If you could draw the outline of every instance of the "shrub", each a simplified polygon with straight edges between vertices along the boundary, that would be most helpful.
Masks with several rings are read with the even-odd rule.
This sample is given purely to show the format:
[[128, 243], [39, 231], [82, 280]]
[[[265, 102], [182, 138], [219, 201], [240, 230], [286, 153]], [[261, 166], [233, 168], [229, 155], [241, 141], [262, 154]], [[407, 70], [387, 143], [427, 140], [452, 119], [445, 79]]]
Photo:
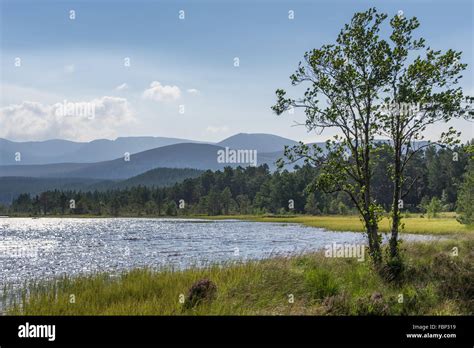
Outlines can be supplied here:
[[467, 306], [467, 310], [470, 314], [474, 314], [474, 267], [471, 253], [466, 259], [462, 259], [458, 256], [452, 256], [440, 253], [434, 257], [434, 259], [432, 264], [433, 276], [440, 281], [439, 290], [441, 295], [448, 298], [461, 300]]
[[[417, 286], [418, 287], [409, 286], [405, 287], [401, 292], [403, 296], [403, 302], [399, 304], [400, 311], [396, 314], [405, 315], [424, 315], [429, 314], [439, 301], [438, 300], [435, 289], [430, 283], [427, 287]], [[396, 308], [395, 301], [391, 307]]]

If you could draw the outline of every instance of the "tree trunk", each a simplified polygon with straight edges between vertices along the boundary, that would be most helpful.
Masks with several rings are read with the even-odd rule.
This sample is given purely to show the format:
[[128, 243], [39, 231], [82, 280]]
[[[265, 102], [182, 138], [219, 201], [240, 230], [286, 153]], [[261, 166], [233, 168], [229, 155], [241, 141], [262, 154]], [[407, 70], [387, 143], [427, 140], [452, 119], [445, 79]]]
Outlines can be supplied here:
[[401, 199], [401, 147], [398, 143], [395, 146], [395, 155], [394, 176], [394, 180], [392, 208], [392, 217], [391, 236], [389, 244], [390, 246], [390, 254], [391, 258], [398, 257], [399, 252], [398, 245], [398, 237], [400, 222], [400, 214], [399, 199]]
[[364, 204], [365, 212], [364, 217], [369, 243], [369, 252], [375, 264], [379, 265], [382, 259], [381, 257], [380, 242], [378, 236], [378, 222], [373, 209], [373, 204], [371, 194], [371, 183], [370, 160], [369, 126], [367, 121], [365, 126], [364, 145], [364, 157], [365, 157], [363, 170], [364, 176]]
[[366, 230], [368, 235], [369, 249], [369, 253], [374, 263], [378, 265], [382, 261], [380, 245], [380, 241], [378, 235], [378, 225], [376, 220], [374, 216], [370, 217], [368, 214], [365, 219]]

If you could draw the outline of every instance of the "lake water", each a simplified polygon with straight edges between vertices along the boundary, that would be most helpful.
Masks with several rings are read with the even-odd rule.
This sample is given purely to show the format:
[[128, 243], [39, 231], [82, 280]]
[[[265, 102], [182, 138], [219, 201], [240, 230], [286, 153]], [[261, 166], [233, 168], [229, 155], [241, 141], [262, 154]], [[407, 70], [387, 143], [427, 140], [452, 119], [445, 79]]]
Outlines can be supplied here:
[[[144, 266], [152, 267], [169, 266], [182, 269], [192, 265], [201, 266], [218, 262], [261, 259], [277, 255], [288, 255], [323, 249], [327, 245], [338, 243], [360, 244], [366, 242], [365, 234], [349, 232], [331, 232], [319, 228], [307, 227], [297, 224], [248, 222], [232, 220], [211, 221], [207, 220], [175, 219], [116, 218], [79, 219], [72, 218], [0, 218], [0, 283], [20, 284], [27, 280], [51, 278], [64, 274], [72, 275], [102, 271], [114, 272]], [[427, 240], [435, 237], [403, 234], [403, 240]]]

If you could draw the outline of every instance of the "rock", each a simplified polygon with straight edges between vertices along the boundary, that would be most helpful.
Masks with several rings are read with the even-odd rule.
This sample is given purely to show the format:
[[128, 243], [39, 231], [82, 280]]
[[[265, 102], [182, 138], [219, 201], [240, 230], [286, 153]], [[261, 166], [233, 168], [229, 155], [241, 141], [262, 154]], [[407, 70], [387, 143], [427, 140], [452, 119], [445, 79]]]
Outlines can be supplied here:
[[207, 302], [212, 301], [215, 297], [217, 291], [217, 287], [214, 282], [208, 279], [201, 279], [193, 284], [189, 290], [185, 302], [185, 308], [192, 308], [199, 304], [203, 302]]

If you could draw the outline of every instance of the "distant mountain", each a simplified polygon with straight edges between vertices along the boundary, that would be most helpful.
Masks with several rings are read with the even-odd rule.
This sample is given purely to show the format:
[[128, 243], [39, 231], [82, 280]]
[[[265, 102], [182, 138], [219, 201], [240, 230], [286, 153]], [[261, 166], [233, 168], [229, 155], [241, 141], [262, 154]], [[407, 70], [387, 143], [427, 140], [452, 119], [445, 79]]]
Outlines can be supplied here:
[[87, 168], [90, 164], [86, 163], [59, 163], [57, 164], [29, 165], [8, 165], [0, 166], [0, 177], [51, 177], [55, 178], [64, 177], [68, 178], [75, 177], [69, 174], [78, 170]]
[[90, 186], [103, 181], [97, 179], [75, 178], [42, 178], [20, 177], [0, 177], [0, 203], [9, 203], [21, 193], [28, 193], [32, 195], [38, 194], [44, 191], [57, 189], [60, 190], [81, 190], [85, 191], [88, 190]]
[[[223, 162], [218, 161], [218, 151], [227, 149], [244, 150], [257, 150], [257, 165], [267, 164], [271, 171], [275, 169], [275, 162], [280, 158], [284, 157], [283, 151], [285, 144], [290, 146], [298, 144], [292, 140], [268, 134], [247, 134], [241, 133], [226, 139], [217, 144], [195, 143], [179, 143], [162, 146], [143, 151], [135, 152], [139, 148], [170, 142], [181, 141], [183, 139], [169, 138], [139, 137], [135, 138], [119, 138], [114, 141], [106, 140], [99, 140], [88, 143], [77, 143], [59, 140], [52, 140], [45, 142], [20, 143], [25, 151], [29, 151], [32, 156], [45, 156], [41, 151], [48, 151], [62, 154], [55, 158], [76, 158], [84, 160], [88, 158], [100, 158], [114, 155], [115, 159], [90, 163], [78, 162], [66, 162], [35, 165], [31, 164], [13, 165], [0, 165], [0, 177], [83, 178], [105, 180], [124, 180], [156, 168], [190, 168], [200, 170], [217, 170], [222, 169], [226, 166], [248, 166], [249, 163], [227, 161]], [[10, 151], [14, 150], [12, 142], [3, 140], [0, 144]], [[125, 152], [130, 152], [130, 160], [126, 161], [123, 156]], [[295, 164], [302, 165], [303, 161], [285, 167], [291, 170]], [[324, 143], [315, 143], [318, 145], [324, 148]], [[424, 142], [420, 142], [414, 146], [420, 146]], [[278, 148], [272, 152], [267, 150]], [[48, 161], [53, 159], [49, 156]], [[22, 153], [22, 164], [24, 158]]]
[[[91, 163], [107, 161], [123, 157], [126, 152], [133, 154], [166, 146], [185, 143], [197, 143], [214, 145], [236, 149], [256, 150], [260, 153], [283, 151], [285, 145], [295, 145], [296, 141], [270, 134], [254, 134], [240, 133], [223, 140], [217, 144], [210, 142], [201, 142], [185, 139], [162, 137], [120, 137], [114, 140], [100, 139], [89, 142], [77, 142], [57, 139], [44, 141], [16, 142], [0, 138], [0, 165], [34, 165], [66, 163]], [[21, 155], [21, 161], [16, 161], [16, 154]]]
[[[122, 180], [138, 175], [155, 168], [190, 168], [202, 170], [215, 170], [222, 169], [226, 166], [245, 166], [249, 164], [241, 163], [218, 162], [218, 151], [224, 149], [216, 145], [192, 143], [180, 143], [132, 154], [129, 161], [125, 161], [124, 157], [113, 160], [94, 163], [67, 163], [36, 165], [14, 165], [0, 166], [0, 176], [47, 177], [88, 178], [110, 180]], [[272, 154], [257, 153], [257, 165], [267, 163], [271, 169], [275, 168], [274, 163], [282, 154], [277, 152]]]
[[262, 153], [275, 152], [284, 150], [285, 145], [294, 145], [298, 143], [293, 140], [270, 134], [256, 133], [252, 134], [244, 133], [240, 133], [225, 139], [215, 145], [224, 147], [228, 147], [232, 149], [246, 149], [257, 150], [257, 152]]
[[137, 186], [158, 187], [162, 187], [171, 186], [184, 180], [190, 178], [195, 178], [201, 175], [204, 172], [201, 170], [185, 168], [156, 168], [122, 181], [102, 181], [91, 186], [90, 189], [104, 190], [105, 189], [123, 189]]
[[123, 157], [126, 152], [133, 154], [165, 146], [182, 143], [198, 143], [194, 141], [184, 139], [161, 137], [120, 137], [115, 140], [95, 140], [86, 144], [80, 149], [70, 154], [59, 157], [55, 163], [68, 162], [85, 162], [89, 163], [96, 162], [105, 161], [121, 157]]
[[[32, 164], [55, 163], [57, 158], [76, 151], [87, 143], [83, 143], [56, 139], [44, 141], [16, 142], [0, 138], [0, 165], [11, 164]], [[16, 161], [15, 157], [18, 152], [21, 157], [21, 161]]]
[[[0, 166], [12, 165], [19, 166], [53, 164], [61, 164], [54, 170], [59, 172], [63, 170], [69, 173], [73, 169], [77, 169], [79, 164], [105, 162], [124, 157], [124, 153], [136, 154], [167, 146], [181, 144], [202, 144], [213, 145], [225, 148], [247, 150], [257, 150], [258, 154], [261, 159], [260, 163], [268, 163], [266, 159], [271, 154], [283, 152], [285, 145], [291, 146], [298, 143], [293, 140], [270, 134], [257, 133], [253, 134], [239, 133], [217, 143], [196, 141], [176, 138], [160, 137], [120, 137], [114, 140], [99, 139], [89, 142], [78, 142], [56, 139], [44, 141], [16, 142], [0, 138]], [[16, 161], [15, 157], [17, 153], [21, 156], [21, 161]], [[205, 168], [201, 165], [198, 169], [212, 169], [217, 167]], [[183, 163], [178, 163], [176, 167], [182, 168]], [[324, 148], [324, 143], [316, 143]], [[45, 175], [36, 173], [31, 176]], [[75, 164], [67, 167], [63, 164]], [[8, 175], [0, 172], [0, 176]], [[180, 162], [176, 158], [173, 162]], [[49, 166], [46, 171], [50, 171]]]
[[217, 151], [221, 148], [215, 145], [203, 144], [184, 143], [161, 147], [131, 155], [130, 160], [126, 162], [123, 157], [111, 161], [107, 161], [89, 164], [87, 167], [73, 170], [67, 176], [110, 179], [126, 179], [156, 168], [178, 168], [211, 169], [213, 170], [225, 167], [217, 162]]
[[131, 178], [121, 181], [107, 180], [84, 178], [43, 178], [21, 177], [0, 177], [0, 203], [9, 203], [21, 193], [28, 193], [32, 196], [48, 190], [54, 190], [101, 191], [112, 189], [123, 189], [136, 186], [161, 187], [170, 186], [183, 181], [188, 178], [193, 178], [197, 177], [203, 173], [203, 171], [192, 169], [183, 169], [157, 168]]
[[[88, 142], [75, 142], [64, 140], [54, 140], [31, 142], [15, 142], [4, 139], [0, 139], [0, 165], [17, 165], [40, 164], [65, 163], [90, 163], [111, 160], [123, 156], [125, 152], [132, 154], [164, 146], [180, 143], [199, 143], [195, 141], [183, 139], [162, 137], [120, 137], [114, 140], [101, 139]], [[21, 161], [15, 161], [15, 153], [21, 153]]]

